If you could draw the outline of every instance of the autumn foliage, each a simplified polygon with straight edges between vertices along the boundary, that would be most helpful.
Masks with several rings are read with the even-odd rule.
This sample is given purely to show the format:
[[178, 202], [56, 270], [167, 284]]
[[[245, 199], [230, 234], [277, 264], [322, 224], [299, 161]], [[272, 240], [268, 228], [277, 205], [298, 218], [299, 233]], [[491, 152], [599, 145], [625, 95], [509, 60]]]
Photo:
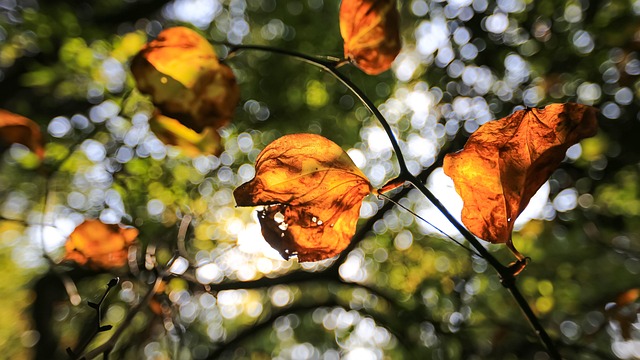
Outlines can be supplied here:
[[562, 162], [568, 148], [583, 139], [595, 135], [597, 130], [596, 109], [590, 106], [572, 103], [565, 104], [553, 104], [541, 109], [532, 108], [518, 111], [502, 119], [486, 123], [471, 135], [463, 150], [456, 153], [446, 155], [443, 166], [445, 173], [453, 179], [456, 190], [463, 199], [462, 222], [473, 234], [489, 242], [510, 244], [512, 232], [516, 218], [525, 208], [531, 198]]
[[337, 255], [348, 246], [355, 231], [362, 199], [372, 191], [369, 182], [345, 152], [336, 144], [322, 136], [311, 134], [294, 134], [281, 137], [267, 146], [259, 155], [256, 161], [256, 175], [254, 179], [238, 187], [233, 193], [238, 206], [250, 206], [265, 205], [264, 209], [258, 211], [258, 219], [262, 227], [262, 232], [268, 243], [286, 259], [295, 255], [300, 262], [321, 260]]
[[[223, 358], [548, 359], [638, 358], [640, 290], [636, 275], [640, 272], [640, 153], [633, 144], [640, 131], [640, 61], [639, 0], [633, 2], [439, 1], [356, 0], [322, 1], [5, 1], [0, 8], [0, 106], [38, 121], [0, 109], [0, 244], [6, 250], [0, 260], [7, 281], [0, 281], [0, 298], [12, 296], [1, 304], [0, 343], [22, 352], [3, 351], [3, 357], [49, 359]], [[461, 215], [458, 198], [450, 197], [453, 186], [463, 202]]]
[[367, 74], [376, 75], [388, 70], [401, 49], [401, 42], [399, 33], [399, 15], [395, 0], [342, 0], [340, 8], [340, 31], [344, 41], [344, 54], [346, 58], [352, 61]]
[[105, 270], [118, 268], [123, 266], [127, 263], [127, 259], [129, 248], [138, 236], [138, 230], [131, 227], [124, 227], [112, 224], [105, 224], [98, 220], [86, 220], [75, 229], [69, 237], [65, 245], [66, 253], [64, 259], [72, 261], [80, 265], [84, 265], [97, 270], [101, 269]]

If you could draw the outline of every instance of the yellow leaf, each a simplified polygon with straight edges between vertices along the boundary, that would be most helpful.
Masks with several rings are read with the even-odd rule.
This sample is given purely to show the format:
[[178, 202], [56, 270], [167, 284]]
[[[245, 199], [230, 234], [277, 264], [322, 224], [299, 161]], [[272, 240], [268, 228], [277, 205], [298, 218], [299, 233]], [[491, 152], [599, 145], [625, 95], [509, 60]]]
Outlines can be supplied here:
[[220, 155], [222, 150], [220, 134], [212, 127], [205, 127], [202, 132], [198, 133], [191, 129], [183, 125], [177, 120], [161, 115], [155, 115], [149, 122], [151, 129], [158, 138], [165, 144], [179, 147], [187, 156], [195, 157], [202, 154], [206, 154]]
[[256, 161], [256, 175], [254, 179], [238, 187], [233, 193], [238, 206], [249, 206], [266, 205], [265, 209], [257, 211], [265, 240], [286, 259], [295, 255], [300, 262], [321, 260], [337, 255], [348, 246], [355, 231], [362, 200], [372, 189], [367, 179], [343, 150], [336, 144], [322, 136], [311, 134], [295, 134], [284, 136], [269, 144], [259, 155]]
[[18, 143], [26, 146], [32, 151], [41, 159], [44, 157], [44, 151], [42, 137], [39, 126], [33, 121], [27, 118], [2, 109], [0, 109], [0, 153], [14, 143]]
[[502, 119], [486, 123], [470, 136], [463, 150], [445, 156], [443, 168], [446, 174], [453, 179], [456, 190], [463, 199], [462, 222], [474, 235], [493, 243], [505, 243], [511, 247], [511, 235], [516, 218], [524, 209], [531, 198], [563, 160], [567, 149], [582, 139], [595, 135], [597, 130], [596, 109], [585, 105], [569, 103], [550, 105], [542, 109], [535, 108], [518, 111]]
[[125, 265], [127, 261], [128, 250], [138, 236], [138, 230], [131, 227], [125, 228], [118, 225], [113, 225], [105, 224], [97, 220], [87, 220], [81, 224], [72, 232], [65, 245], [66, 254], [64, 259], [73, 261], [81, 265], [87, 265], [94, 269], [109, 269], [121, 267]]
[[342, 0], [339, 18], [341, 34], [344, 40], [344, 53], [346, 58], [351, 60], [367, 74], [376, 75], [388, 70], [401, 49], [401, 42], [399, 32], [399, 14], [395, 0]]
[[157, 38], [146, 45], [132, 60], [131, 70], [136, 80], [138, 89], [143, 93], [150, 95], [154, 104], [165, 115], [175, 119], [198, 133], [206, 127], [220, 128], [228, 123], [232, 116], [239, 99], [239, 90], [234, 75], [229, 67], [219, 62], [211, 44], [196, 32], [184, 27], [174, 27], [162, 31]]

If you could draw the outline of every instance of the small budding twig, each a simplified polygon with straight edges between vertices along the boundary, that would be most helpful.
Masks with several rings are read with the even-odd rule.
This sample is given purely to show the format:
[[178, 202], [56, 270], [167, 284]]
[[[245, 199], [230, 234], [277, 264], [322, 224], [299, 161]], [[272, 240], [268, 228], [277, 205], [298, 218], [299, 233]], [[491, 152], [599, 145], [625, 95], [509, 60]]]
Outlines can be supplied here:
[[112, 329], [112, 325], [101, 325], [102, 314], [101, 307], [103, 303], [111, 289], [115, 287], [119, 282], [119, 278], [115, 277], [108, 282], [107, 287], [100, 300], [96, 303], [88, 301], [87, 305], [96, 311], [95, 322], [96, 326], [93, 332], [76, 350], [72, 350], [70, 347], [66, 349], [67, 354], [69, 355], [70, 359], [78, 359], [80, 354], [81, 354], [98, 333], [108, 331]]
[[147, 306], [153, 297], [160, 289], [167, 275], [169, 275], [168, 270], [178, 256], [176, 253], [167, 263], [164, 268], [159, 270], [152, 286], [150, 286], [143, 298], [131, 309], [123, 321], [106, 342], [90, 351], [79, 358], [89, 360], [95, 358], [101, 354], [103, 355], [103, 359], [108, 359], [109, 355], [116, 345], [122, 334], [129, 326], [135, 317], [143, 308]]

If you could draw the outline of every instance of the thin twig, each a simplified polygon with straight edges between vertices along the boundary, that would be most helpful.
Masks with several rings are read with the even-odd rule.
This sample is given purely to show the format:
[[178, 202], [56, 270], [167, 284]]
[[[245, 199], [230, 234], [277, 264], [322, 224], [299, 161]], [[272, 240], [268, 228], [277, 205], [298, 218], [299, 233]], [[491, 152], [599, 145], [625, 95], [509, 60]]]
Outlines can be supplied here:
[[119, 282], [119, 278], [115, 277], [107, 285], [107, 287], [100, 300], [96, 303], [88, 302], [89, 307], [93, 308], [96, 312], [95, 319], [95, 326], [92, 332], [78, 348], [74, 350], [67, 348], [67, 352], [69, 356], [73, 359], [78, 359], [80, 354], [82, 353], [95, 337], [98, 333], [110, 330], [113, 327], [110, 325], [101, 325], [102, 313], [102, 305], [107, 296], [111, 289], [115, 287]]
[[399, 207], [410, 213], [418, 219], [422, 221], [427, 224], [433, 228], [438, 232], [461, 247], [465, 249], [473, 255], [480, 257], [483, 257], [474, 250], [465, 245], [445, 232], [438, 227], [434, 224], [415, 212], [409, 208], [403, 205], [399, 202], [395, 202], [395, 201], [384, 194], [379, 194], [379, 196], [385, 198]]
[[295, 305], [291, 307], [274, 312], [265, 320], [246, 329], [213, 351], [207, 358], [208, 360], [217, 359], [226, 351], [233, 349], [252, 336], [261, 331], [270, 327], [274, 323], [277, 318], [290, 314], [302, 313], [315, 310], [319, 307], [325, 306], [327, 307], [342, 306], [334, 300], [328, 302], [303, 305]]
[[185, 241], [187, 232], [190, 224], [193, 218], [191, 215], [186, 214], [183, 217], [180, 224], [177, 237], [177, 245], [180, 255], [186, 259], [189, 259], [189, 255], [186, 248]]
[[158, 276], [153, 285], [148, 290], [143, 299], [135, 306], [130, 310], [126, 317], [120, 325], [106, 342], [87, 353], [83, 357], [88, 360], [96, 357], [102, 354], [107, 354], [112, 351], [123, 332], [129, 327], [134, 318], [143, 307], [147, 306], [152, 297], [159, 289], [164, 279], [164, 276]]
[[149, 289], [141, 301], [130, 310], [126, 317], [120, 325], [106, 342], [87, 353], [83, 358], [89, 360], [103, 354], [105, 359], [107, 358], [110, 353], [115, 347], [121, 335], [129, 326], [135, 317], [140, 311], [142, 309], [147, 306], [153, 297], [159, 290], [166, 276], [169, 276], [168, 270], [178, 256], [176, 253], [171, 259], [170, 259], [162, 270], [158, 272], [157, 277], [153, 285]]
[[231, 56], [238, 51], [243, 50], [253, 50], [279, 54], [298, 59], [325, 70], [335, 67], [343, 63], [342, 59], [332, 58], [323, 59], [294, 51], [291, 50], [259, 45], [254, 45], [232, 44], [224, 42], [220, 44], [230, 47], [230, 50], [227, 56]]
[[[346, 77], [337, 71], [337, 67], [343, 65], [344, 61], [337, 59], [333, 59], [327, 60], [290, 50], [258, 45], [227, 45], [231, 47], [230, 55], [240, 50], [255, 50], [279, 54], [299, 59], [324, 70], [332, 75], [353, 93], [357, 96], [360, 101], [379, 119], [385, 119], [377, 108], [361, 90]], [[398, 158], [398, 162], [400, 167], [401, 173], [405, 173], [410, 174], [405, 162], [399, 145], [388, 122], [384, 121], [380, 121], [390, 140], [395, 153]]]
[[353, 309], [346, 304], [342, 303], [337, 298], [333, 298], [323, 302], [308, 304], [299, 304], [274, 312], [266, 319], [246, 329], [225, 343], [208, 356], [207, 359], [218, 359], [225, 352], [235, 348], [245, 341], [249, 339], [257, 333], [268, 328], [280, 317], [291, 314], [299, 314], [309, 312], [322, 307], [339, 307], [350, 310], [354, 310], [363, 315], [371, 317], [376, 322], [384, 326], [400, 343], [408, 353], [416, 347], [408, 345], [406, 341], [408, 337], [401, 333], [404, 329], [393, 326], [379, 316], [366, 309]]

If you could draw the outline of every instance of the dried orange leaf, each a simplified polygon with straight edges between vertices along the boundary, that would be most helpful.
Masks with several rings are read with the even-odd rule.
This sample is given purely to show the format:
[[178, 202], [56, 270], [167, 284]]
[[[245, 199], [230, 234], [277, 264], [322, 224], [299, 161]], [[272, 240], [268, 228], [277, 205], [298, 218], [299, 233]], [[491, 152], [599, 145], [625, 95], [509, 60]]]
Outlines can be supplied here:
[[640, 308], [634, 303], [638, 301], [640, 294], [640, 288], [632, 288], [623, 292], [617, 296], [615, 303], [611, 303], [606, 306], [606, 311], [605, 313], [610, 320], [617, 321], [620, 333], [625, 340], [631, 340], [632, 338], [635, 323], [637, 323], [637, 318], [640, 313]]
[[618, 295], [615, 302], [617, 306], [623, 306], [628, 305], [637, 301], [640, 297], [640, 288], [632, 288], [623, 292]]
[[372, 190], [367, 179], [340, 146], [321, 136], [312, 134], [295, 134], [281, 137], [267, 146], [259, 155], [256, 161], [256, 174], [255, 179], [243, 184], [233, 192], [238, 206], [249, 206], [266, 205], [265, 209], [257, 211], [265, 240], [286, 259], [295, 255], [300, 262], [321, 260], [337, 255], [348, 246], [355, 231], [362, 200]]
[[87, 265], [94, 269], [109, 269], [121, 267], [125, 265], [127, 261], [128, 250], [138, 236], [138, 230], [131, 227], [126, 228], [118, 225], [105, 224], [97, 220], [86, 220], [75, 229], [69, 237], [65, 245], [66, 254], [64, 259], [73, 261], [81, 265]]
[[443, 168], [445, 173], [453, 179], [456, 190], [463, 199], [462, 222], [474, 235], [493, 243], [506, 243], [511, 246], [511, 235], [516, 218], [524, 209], [531, 198], [563, 160], [567, 149], [582, 139], [595, 135], [597, 130], [596, 109], [586, 105], [569, 103], [550, 105], [542, 109], [535, 108], [518, 111], [502, 119], [486, 123], [470, 136], [463, 150], [445, 156]]
[[351, 60], [367, 74], [376, 75], [388, 70], [401, 49], [401, 42], [399, 32], [399, 14], [395, 0], [342, 0], [340, 7], [339, 21], [341, 34], [344, 41], [344, 53], [346, 58]]
[[12, 144], [17, 143], [27, 146], [32, 151], [41, 159], [44, 157], [44, 151], [42, 137], [39, 126], [33, 121], [27, 118], [5, 110], [0, 109], [0, 152], [2, 152]]
[[177, 120], [161, 115], [155, 115], [149, 122], [150, 128], [159, 139], [165, 144], [179, 147], [186, 155], [194, 157], [202, 154], [209, 155], [207, 154], [220, 155], [222, 150], [220, 134], [213, 127], [205, 127], [202, 132], [198, 133], [182, 124]]
[[239, 89], [231, 69], [218, 61], [215, 51], [209, 42], [193, 30], [183, 27], [174, 27], [162, 31], [155, 40], [148, 43], [132, 60], [131, 69], [140, 92], [151, 95], [152, 101], [164, 114], [179, 121], [199, 133], [207, 126], [217, 129], [227, 124], [231, 118], [239, 99]]

